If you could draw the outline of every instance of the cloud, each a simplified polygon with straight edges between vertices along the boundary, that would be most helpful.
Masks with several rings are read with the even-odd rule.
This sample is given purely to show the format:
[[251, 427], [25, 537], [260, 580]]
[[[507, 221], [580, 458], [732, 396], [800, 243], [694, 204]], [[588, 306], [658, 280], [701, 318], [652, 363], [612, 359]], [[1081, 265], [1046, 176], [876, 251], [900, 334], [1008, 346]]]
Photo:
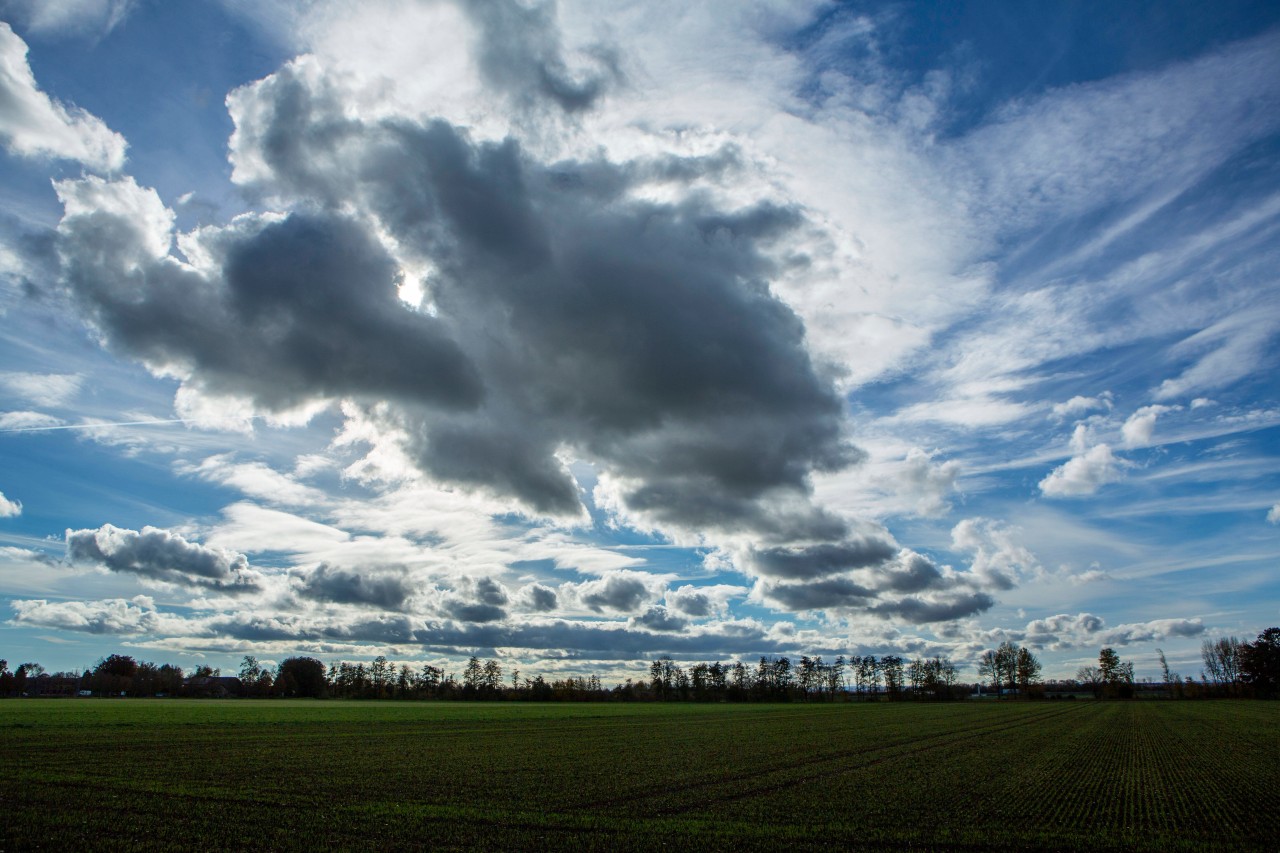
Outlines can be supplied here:
[[952, 498], [957, 492], [956, 484], [963, 472], [961, 463], [956, 459], [936, 460], [940, 452], [905, 444], [895, 435], [879, 436], [863, 435], [859, 443], [867, 449], [867, 460], [842, 472], [814, 477], [815, 493], [821, 504], [855, 518], [890, 518], [898, 516], [936, 518], [950, 511]]
[[21, 502], [6, 498], [4, 494], [0, 491], [0, 518], [18, 517], [21, 513], [23, 508]]
[[441, 607], [442, 612], [449, 617], [465, 622], [485, 623], [498, 621], [506, 618], [505, 605], [509, 604], [509, 597], [505, 588], [491, 577], [466, 578], [459, 586], [458, 590], [445, 595]]
[[555, 610], [558, 605], [558, 595], [555, 589], [535, 583], [522, 587], [517, 596], [517, 602], [523, 609], [533, 612], [549, 612]]
[[724, 614], [728, 611], [730, 599], [743, 597], [750, 591], [746, 588], [724, 584], [705, 586], [684, 585], [667, 591], [664, 598], [668, 610], [693, 619], [701, 619]]
[[77, 601], [15, 600], [10, 603], [15, 612], [14, 622], [18, 624], [77, 631], [93, 634], [132, 635], [152, 633], [161, 627], [161, 620], [152, 599], [145, 596], [137, 596], [132, 599], [113, 599], [102, 601]]
[[792, 611], [858, 609], [869, 607], [875, 602], [875, 591], [847, 577], [835, 577], [799, 583], [772, 583], [760, 586], [762, 597]]
[[347, 569], [323, 563], [312, 569], [293, 571], [294, 590], [301, 597], [324, 602], [370, 606], [392, 611], [406, 610], [409, 599], [416, 593], [416, 586], [401, 567], [362, 567]]
[[1186, 638], [1199, 636], [1205, 633], [1206, 629], [1199, 618], [1195, 619], [1159, 619], [1146, 622], [1121, 625], [1113, 629], [1104, 636], [1104, 643], [1120, 645], [1172, 638]]
[[111, 130], [98, 118], [82, 110], [58, 103], [39, 89], [27, 60], [27, 44], [5, 23], [0, 20], [0, 139], [11, 154], [26, 157], [48, 157], [78, 161], [88, 168], [109, 171], [119, 170], [124, 165], [126, 144], [124, 138]]
[[[1037, 228], [1047, 217], [1061, 218], [1098, 209], [1100, 199], [1116, 200], [1138, 197], [1158, 186], [1180, 185], [1217, 167], [1234, 152], [1275, 130], [1276, 116], [1256, 112], [1260, 103], [1280, 104], [1280, 91], [1274, 83], [1280, 73], [1275, 30], [1251, 39], [1239, 41], [1193, 59], [1148, 72], [1134, 73], [1082, 85], [1063, 86], [1038, 96], [1006, 102], [993, 120], [967, 136], [962, 143], [989, 182], [986, 195], [996, 204], [1001, 221], [1018, 230]], [[1151, 158], [1152, 151], [1162, 151], [1168, 156]]]
[[790, 648], [752, 620], [734, 620], [687, 627], [677, 631], [657, 631], [640, 621], [580, 621], [534, 617], [518, 623], [493, 620], [420, 619], [406, 614], [372, 614], [365, 610], [289, 611], [251, 610], [183, 615], [158, 611], [151, 599], [142, 596], [129, 600], [70, 602], [31, 600], [12, 602], [16, 624], [124, 636], [147, 635], [149, 643], [191, 651], [210, 650], [240, 654], [255, 647], [288, 654], [309, 651], [324, 654], [372, 654], [391, 646], [464, 657], [471, 654], [505, 655], [520, 652], [577, 660], [626, 660], [663, 654], [684, 656], [774, 654]]
[[1267, 514], [1266, 519], [1269, 522], [1273, 524], [1280, 524], [1280, 502], [1271, 507]]
[[12, 393], [22, 397], [34, 405], [51, 407], [66, 405], [78, 394], [84, 382], [84, 377], [78, 374], [47, 374], [23, 372], [2, 372], [0, 376], [0, 384]]
[[137, 5], [137, 0], [4, 0], [0, 5], [0, 13], [13, 16], [24, 23], [32, 32], [46, 36], [71, 35], [88, 35], [103, 36], [124, 21]]
[[296, 506], [312, 506], [325, 501], [325, 494], [319, 490], [304, 485], [261, 462], [238, 463], [233, 461], [233, 454], [228, 453], [208, 457], [197, 465], [179, 468], [184, 473], [189, 473], [209, 482], [214, 482], [237, 489], [248, 497], [279, 505]]
[[1089, 569], [1082, 571], [1068, 574], [1067, 578], [1070, 583], [1078, 586], [1098, 582], [1109, 581], [1113, 579], [1110, 574], [1098, 567], [1095, 562]]
[[1013, 633], [1017, 638], [1035, 648], [1058, 650], [1094, 646], [1120, 646], [1149, 641], [1200, 636], [1206, 630], [1200, 619], [1172, 618], [1125, 624], [1109, 629], [1101, 617], [1088, 613], [1058, 614], [1029, 622], [1023, 631]]
[[932, 461], [935, 454], [913, 447], [908, 451], [897, 476], [897, 493], [915, 499], [915, 513], [923, 517], [935, 517], [943, 514], [951, 508], [948, 498], [955, 489], [955, 482], [961, 472], [960, 463], [954, 460], [936, 463]]
[[0, 414], [0, 430], [18, 431], [23, 430], [38, 430], [62, 425], [66, 422], [59, 418], [43, 413], [31, 411], [14, 411]]
[[779, 584], [769, 588], [766, 597], [794, 611], [817, 610], [839, 613], [862, 611], [888, 619], [899, 619], [918, 624], [950, 621], [976, 615], [991, 608], [996, 601], [987, 593], [970, 591], [936, 594], [924, 596], [878, 597], [871, 591], [846, 578], [838, 578], [806, 584]]
[[894, 601], [884, 602], [872, 608], [872, 612], [879, 615], [899, 617], [913, 623], [930, 623], [950, 621], [975, 615], [991, 608], [996, 601], [988, 594], [983, 592], [972, 592], [953, 597], [930, 599], [910, 596]]
[[618, 74], [611, 50], [603, 45], [597, 47], [593, 55], [578, 56], [579, 67], [571, 69], [562, 50], [559, 30], [554, 19], [556, 4], [528, 5], [501, 0], [484, 4], [464, 3], [460, 6], [478, 29], [476, 54], [479, 67], [486, 81], [497, 90], [506, 93], [520, 106], [532, 99], [547, 100], [572, 113], [591, 108]]
[[[231, 147], [239, 181], [311, 212], [243, 218], [222, 229], [206, 228], [181, 241], [190, 266], [156, 251], [169, 242], [168, 230], [137, 226], [132, 211], [156, 204], [151, 191], [93, 180], [58, 184], [68, 211], [59, 228], [67, 284], [87, 317], [113, 347], [206, 392], [242, 397], [273, 410], [316, 399], [345, 397], [367, 406], [390, 403], [374, 421], [401, 440], [408, 459], [430, 477], [516, 500], [533, 512], [581, 517], [584, 506], [563, 454], [590, 461], [611, 475], [626, 520], [696, 533], [759, 532], [781, 540], [840, 537], [844, 523], [812, 505], [810, 474], [839, 469], [861, 457], [844, 439], [841, 399], [809, 356], [800, 319], [770, 292], [767, 282], [781, 270], [779, 253], [804, 220], [800, 209], [766, 200], [726, 207], [684, 185], [724, 170], [724, 160], [611, 161], [599, 158], [544, 163], [514, 140], [481, 143], [445, 120], [353, 120], [343, 106], [344, 92], [310, 60], [300, 60], [227, 99], [237, 126]], [[397, 288], [409, 264], [430, 262], [426, 312], [400, 301]], [[641, 192], [657, 179], [675, 200], [658, 203]], [[115, 200], [119, 214], [86, 203], [88, 195]]]
[[209, 543], [226, 549], [232, 543], [250, 553], [277, 551], [286, 546], [289, 551], [308, 555], [329, 553], [351, 541], [351, 536], [341, 529], [286, 512], [262, 507], [247, 501], [242, 501], [223, 508], [224, 521], [214, 528], [206, 538]]
[[608, 573], [601, 578], [576, 584], [564, 584], [560, 591], [570, 591], [583, 606], [594, 612], [636, 613], [660, 597], [663, 585], [662, 580], [646, 573], [622, 570]]
[[630, 627], [637, 627], [656, 632], [680, 632], [690, 624], [688, 619], [673, 613], [663, 606], [657, 605], [648, 608], [643, 614], [631, 618], [628, 623]]
[[[809, 56], [777, 36], [809, 22], [822, 4], [611, 9], [606, 29], [576, 6], [551, 4], [375, 1], [361, 9], [323, 1], [282, 11], [304, 56], [230, 96], [233, 178], [258, 213], [175, 237], [173, 211], [131, 179], [61, 181], [63, 289], [107, 347], [180, 384], [174, 406], [182, 416], [251, 432], [264, 415], [299, 424], [323, 410], [346, 421], [331, 451], [347, 488], [375, 495], [367, 512], [304, 486], [278, 458], [211, 457], [187, 472], [298, 515], [236, 504], [205, 542], [260, 554], [299, 532], [289, 580], [301, 608], [363, 611], [341, 627], [350, 636], [429, 636], [441, 643], [524, 637], [507, 623], [561, 611], [624, 622], [637, 634], [726, 617], [732, 596], [625, 571], [643, 562], [604, 547], [572, 549], [579, 521], [632, 526], [675, 543], [742, 557], [732, 565], [756, 583], [749, 605], [931, 623], [982, 613], [1037, 562], [1006, 528], [981, 518], [951, 532], [974, 566], [959, 573], [858, 524], [850, 507], [826, 502], [821, 479], [849, 472], [888, 498], [870, 516], [946, 514], [962, 469], [978, 503], [1013, 481], [974, 456], [1025, 457], [1031, 419], [1051, 410], [1061, 420], [1111, 410], [1112, 399], [1078, 356], [1150, 334], [1100, 322], [1103, 314], [1167, 317], [1163, 302], [1143, 311], [1144, 288], [1081, 272], [1023, 277], [1045, 247], [1110, 219], [1116, 198], [1146, 200], [1115, 176], [1133, 170], [1150, 189], [1163, 160], [1151, 151], [1174, 151], [1185, 174], [1204, 167], [1249, 100], [1228, 85], [1223, 108], [1196, 85], [1190, 99], [1226, 118], [1204, 128], [1184, 103], [1161, 129], [1130, 128], [1125, 108], [1162, 122], [1164, 100], [1192, 81], [1186, 69], [1064, 88], [1007, 105], [986, 128], [932, 135], [950, 107], [943, 83], [907, 96], [846, 60], [810, 80]], [[1128, 463], [1078, 430], [1069, 459], [1040, 482], [1045, 497], [1088, 495], [1121, 477]], [[1196, 64], [1220, 81], [1236, 55], [1268, 104], [1276, 87], [1244, 60], [1275, 66], [1255, 43]], [[492, 532], [515, 512], [554, 518], [555, 537]], [[881, 467], [865, 466], [852, 441], [881, 428], [895, 433]], [[263, 616], [258, 629], [323, 638], [304, 622]], [[462, 573], [502, 572], [512, 591], [454, 583]], [[1036, 399], [1045, 364], [1071, 390]], [[469, 515], [422, 495], [433, 490], [476, 501]], [[1225, 336], [1173, 353], [1192, 362], [1228, 341]], [[544, 559], [580, 575], [556, 588]], [[595, 42], [616, 32], [627, 36], [616, 55]], [[594, 635], [541, 625], [547, 640]], [[1216, 323], [1178, 316], [1182, 335]], [[850, 38], [888, 38], [866, 20]], [[1156, 411], [1129, 442], [1151, 442]], [[1036, 243], [1011, 261], [1004, 245]], [[1105, 163], [1086, 159], [1101, 138]]]
[[1066, 464], [1055, 469], [1038, 483], [1040, 490], [1046, 497], [1077, 497], [1093, 495], [1101, 486], [1122, 480], [1123, 471], [1130, 463], [1114, 455], [1107, 444], [1103, 443], [1088, 446], [1088, 431], [1084, 423], [1076, 426], [1070, 446], [1075, 454]]
[[960, 522], [952, 529], [952, 546], [958, 550], [972, 554], [971, 567], [973, 573], [986, 588], [1000, 590], [1014, 589], [1020, 578], [1039, 573], [1043, 571], [1037, 559], [1027, 548], [1016, 541], [1017, 530], [1007, 525], [987, 518], [970, 518]]
[[140, 189], [131, 179], [111, 183], [91, 178], [56, 185], [67, 211], [58, 229], [65, 260], [65, 280], [88, 318], [111, 345], [147, 363], [155, 372], [187, 378], [201, 391], [248, 398], [268, 411], [286, 411], [325, 397], [404, 398], [422, 406], [473, 407], [482, 395], [478, 376], [439, 322], [406, 306], [397, 297], [394, 263], [359, 223], [340, 216], [304, 215], [236, 223], [226, 229], [206, 229], [198, 249], [218, 258], [209, 275], [167, 256], [172, 218], [152, 191]]
[[946, 577], [932, 561], [922, 555], [903, 549], [894, 563], [887, 565], [886, 570], [876, 573], [883, 589], [895, 593], [916, 593], [932, 589], [944, 589], [952, 586], [953, 580]]
[[463, 657], [481, 650], [516, 650], [544, 654], [556, 649], [555, 654], [577, 660], [627, 660], [669, 653], [683, 657], [776, 654], [791, 647], [766, 633], [761, 624], [746, 619], [690, 628], [679, 632], [656, 632], [632, 626], [628, 623], [536, 618], [517, 623], [503, 622], [420, 621], [407, 616], [362, 617], [345, 620], [329, 616], [323, 620], [294, 614], [258, 614], [241, 612], [193, 620], [184, 625], [165, 625], [173, 637], [188, 638], [188, 644], [198, 647], [221, 638], [233, 638], [260, 643], [285, 643], [288, 650], [310, 642], [388, 645], [409, 645]]
[[1126, 420], [1122, 428], [1122, 437], [1126, 448], [1135, 448], [1148, 446], [1151, 442], [1157, 417], [1166, 412], [1181, 408], [1161, 405], [1153, 405], [1140, 408]]
[[1055, 417], [1066, 418], [1086, 414], [1092, 411], [1108, 411], [1114, 406], [1111, 392], [1107, 391], [1095, 397], [1087, 397], [1078, 395], [1063, 403], [1054, 404], [1052, 410]]
[[1256, 373], [1266, 361], [1268, 344], [1280, 331], [1280, 316], [1272, 309], [1235, 313], [1205, 328], [1176, 345], [1171, 352], [1174, 356], [1198, 355], [1196, 362], [1175, 378], [1164, 380], [1154, 392], [1156, 399], [1167, 400], [1200, 392], [1221, 389]]
[[752, 549], [741, 555], [739, 559], [743, 566], [753, 574], [766, 577], [793, 580], [813, 579], [885, 563], [898, 553], [898, 546], [890, 538], [869, 535], [834, 544]]
[[250, 567], [244, 555], [218, 548], [212, 548], [188, 541], [180, 535], [152, 527], [145, 527], [140, 531], [118, 528], [107, 523], [98, 529], [70, 530], [66, 531], [67, 557], [72, 562], [88, 562], [100, 565], [112, 571], [134, 574], [142, 578], [168, 583], [241, 593], [257, 591], [260, 587], [261, 576]]
[[925, 556], [902, 548], [892, 559], [836, 576], [802, 580], [788, 579], [781, 580], [763, 579], [757, 582], [753, 595], [761, 600], [792, 611], [823, 611], [830, 615], [848, 616], [863, 612], [886, 619], [902, 619], [914, 622], [943, 622], [974, 615], [992, 607], [995, 601], [988, 593], [973, 590], [976, 578], [942, 569]]

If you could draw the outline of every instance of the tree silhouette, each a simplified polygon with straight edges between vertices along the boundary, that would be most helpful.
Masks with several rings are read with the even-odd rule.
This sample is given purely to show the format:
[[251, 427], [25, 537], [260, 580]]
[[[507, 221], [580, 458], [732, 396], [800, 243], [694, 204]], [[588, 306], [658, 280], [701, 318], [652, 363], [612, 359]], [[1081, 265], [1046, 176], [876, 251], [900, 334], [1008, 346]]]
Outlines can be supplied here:
[[1253, 643], [1242, 644], [1240, 658], [1240, 668], [1243, 681], [1252, 687], [1254, 694], [1260, 698], [1280, 698], [1280, 628], [1270, 627], [1261, 632]]
[[279, 663], [276, 680], [277, 689], [285, 696], [320, 698], [326, 695], [327, 682], [325, 665], [320, 661], [309, 657], [290, 657]]
[[1029, 696], [1031, 686], [1039, 682], [1042, 666], [1036, 657], [1026, 647], [1020, 647], [1017, 652], [1015, 666], [1018, 685], [1024, 696]]
[[1236, 637], [1224, 637], [1214, 641], [1206, 639], [1202, 645], [1202, 657], [1211, 681], [1232, 693], [1240, 678], [1240, 661], [1242, 650], [1242, 643]]
[[1113, 696], [1117, 696], [1121, 698], [1130, 698], [1133, 694], [1134, 671], [1132, 662], [1123, 662], [1115, 651], [1109, 647], [1105, 647], [1099, 653], [1098, 676], [1106, 692]]

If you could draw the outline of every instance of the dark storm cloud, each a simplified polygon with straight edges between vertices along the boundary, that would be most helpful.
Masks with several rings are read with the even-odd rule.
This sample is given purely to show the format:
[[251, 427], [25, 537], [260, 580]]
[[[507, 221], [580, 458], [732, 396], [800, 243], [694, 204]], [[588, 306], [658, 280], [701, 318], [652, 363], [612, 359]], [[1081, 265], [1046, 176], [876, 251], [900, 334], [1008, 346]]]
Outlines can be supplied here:
[[765, 593], [768, 598], [791, 610], [818, 610], [861, 607], [874, 600], [876, 592], [847, 578], [828, 578], [828, 579], [798, 583], [782, 583], [768, 586]]
[[[736, 166], [737, 153], [617, 164], [601, 159], [540, 164], [514, 141], [478, 142], [445, 121], [351, 120], [339, 94], [294, 64], [228, 99], [237, 122], [234, 157], [255, 167], [263, 197], [290, 199], [299, 211], [282, 217], [246, 217], [188, 238], [192, 266], [164, 256], [169, 218], [155, 195], [131, 183], [86, 179], [59, 185], [69, 210], [58, 231], [64, 283], [108, 343], [203, 390], [250, 398], [269, 410], [340, 396], [379, 410], [378, 423], [404, 429], [407, 453], [423, 471], [451, 483], [482, 488], [547, 514], [581, 514], [579, 487], [562, 460], [563, 451], [598, 465], [623, 508], [644, 523], [692, 531], [746, 533], [777, 546], [803, 540], [805, 550], [767, 555], [771, 568], [789, 577], [821, 575], [834, 560], [863, 566], [883, 550], [877, 543], [851, 541], [844, 521], [812, 504], [810, 474], [839, 469], [861, 458], [842, 436], [843, 405], [830, 380], [808, 356], [803, 323], [769, 288], [803, 215], [795, 208], [764, 202], [726, 210], [692, 188], [666, 203], [642, 199], [633, 191], [646, 182], [682, 183], [719, 176]], [[573, 597], [590, 610], [637, 614], [661, 595], [640, 577], [615, 575], [578, 585]], [[302, 587], [313, 596], [400, 609], [409, 591], [327, 568]], [[397, 266], [374, 232], [429, 268], [427, 312], [400, 302]], [[445, 595], [440, 612], [470, 623], [502, 620], [507, 602], [478, 589]], [[778, 595], [794, 602], [818, 593], [796, 589]]]
[[220, 252], [221, 274], [213, 278], [163, 259], [138, 264], [136, 257], [144, 236], [123, 215], [96, 212], [66, 217], [59, 230], [65, 279], [88, 317], [114, 347], [157, 366], [195, 371], [199, 385], [208, 390], [247, 396], [268, 409], [281, 409], [321, 397], [393, 398], [454, 408], [475, 406], [483, 396], [478, 374], [438, 320], [407, 309], [397, 297], [395, 267], [384, 251], [355, 222], [336, 215], [294, 215], [246, 233], [229, 229], [214, 248]]
[[481, 3], [466, 2], [459, 4], [479, 29], [478, 52], [480, 69], [491, 85], [518, 101], [549, 100], [567, 112], [576, 112], [590, 108], [619, 74], [615, 58], [609, 49], [599, 46], [592, 51], [590, 67], [574, 72], [565, 61], [555, 20], [555, 3], [527, 5], [513, 0], [493, 0]]
[[214, 619], [192, 622], [190, 636], [210, 637], [227, 636], [255, 642], [304, 641], [331, 641], [397, 644], [413, 643], [420, 623], [401, 615], [374, 616], [347, 621], [328, 618], [318, 621], [290, 615], [262, 615], [240, 612], [218, 616]]
[[[888, 618], [900, 618], [917, 623], [948, 621], [988, 610], [995, 602], [987, 593], [976, 592], [953, 576], [946, 575], [928, 558], [904, 548], [887, 559], [882, 553], [887, 541], [868, 535], [856, 546], [825, 546], [796, 549], [773, 549], [784, 554], [783, 560], [755, 569], [761, 575], [773, 574], [782, 580], [762, 582], [758, 589], [765, 599], [793, 610], [849, 611], [859, 610]], [[847, 569], [854, 569], [854, 577], [836, 574]], [[760, 551], [751, 556], [754, 563]], [[852, 564], [861, 557], [861, 565]], [[771, 557], [778, 561], [778, 552]]]
[[65, 533], [68, 561], [95, 563], [115, 572], [123, 572], [163, 582], [214, 589], [229, 592], [250, 592], [259, 590], [259, 576], [250, 568], [244, 555], [189, 542], [181, 536], [162, 529], [144, 527], [142, 531], [123, 529], [107, 524], [96, 530], [69, 530]]
[[799, 547], [779, 547], [753, 550], [748, 557], [749, 564], [759, 575], [790, 580], [812, 579], [840, 573], [848, 570], [878, 565], [892, 559], [898, 552], [898, 546], [886, 538], [866, 536], [838, 544], [823, 544]]
[[935, 601], [926, 600], [916, 597], [909, 597], [896, 601], [883, 602], [871, 608], [872, 612], [885, 616], [898, 616], [916, 624], [948, 621], [978, 614], [991, 608], [995, 603], [993, 598], [985, 593], [977, 592]]
[[506, 613], [502, 607], [480, 602], [456, 601], [450, 601], [445, 604], [444, 609], [449, 616], [460, 621], [478, 623], [493, 622], [505, 618]]
[[296, 591], [301, 597], [333, 603], [368, 605], [394, 611], [404, 610], [408, 599], [415, 593], [415, 587], [405, 576], [403, 569], [392, 568], [365, 567], [354, 569], [345, 569], [322, 563], [314, 569], [300, 574]]
[[842, 468], [860, 457], [841, 437], [842, 401], [811, 361], [800, 319], [770, 292], [768, 281], [779, 272], [769, 247], [790, 237], [803, 218], [795, 209], [766, 202], [724, 211], [694, 191], [669, 204], [638, 200], [630, 191], [643, 181], [686, 182], [733, 168], [737, 154], [617, 164], [602, 160], [538, 163], [514, 141], [476, 142], [447, 122], [358, 122], [346, 117], [337, 91], [292, 66], [231, 96], [237, 124], [236, 157], [258, 164], [259, 190], [327, 205], [354, 204], [372, 213], [404, 251], [431, 263], [430, 299], [483, 377], [487, 396], [475, 411], [443, 414], [406, 408], [398, 416], [412, 437], [408, 451], [423, 469], [442, 479], [485, 487], [546, 513], [578, 513], [581, 506], [575, 482], [554, 454], [566, 444], [623, 479], [627, 506], [656, 523], [687, 528], [761, 532], [776, 540], [842, 538], [844, 523], [810, 505], [808, 475]]
[[759, 625], [744, 626], [729, 624], [704, 632], [656, 633], [615, 624], [551, 620], [509, 624], [465, 625], [454, 623], [427, 623], [415, 632], [415, 641], [427, 647], [453, 650], [510, 648], [542, 651], [550, 649], [572, 649], [575, 657], [594, 659], [626, 659], [663, 654], [682, 656], [720, 656], [772, 654], [788, 651], [788, 647], [765, 634]]

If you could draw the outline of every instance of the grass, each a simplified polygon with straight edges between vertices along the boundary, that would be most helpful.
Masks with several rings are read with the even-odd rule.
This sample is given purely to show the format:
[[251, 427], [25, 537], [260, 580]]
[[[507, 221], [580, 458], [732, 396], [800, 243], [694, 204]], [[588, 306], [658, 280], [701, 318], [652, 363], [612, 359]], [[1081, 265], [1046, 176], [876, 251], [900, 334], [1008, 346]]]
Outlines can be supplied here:
[[489, 704], [139, 700], [17, 700], [0, 702], [0, 849], [345, 848], [793, 849], [848, 848], [1130, 850], [1274, 849], [1280, 803], [1280, 703], [1212, 702], [722, 705]]

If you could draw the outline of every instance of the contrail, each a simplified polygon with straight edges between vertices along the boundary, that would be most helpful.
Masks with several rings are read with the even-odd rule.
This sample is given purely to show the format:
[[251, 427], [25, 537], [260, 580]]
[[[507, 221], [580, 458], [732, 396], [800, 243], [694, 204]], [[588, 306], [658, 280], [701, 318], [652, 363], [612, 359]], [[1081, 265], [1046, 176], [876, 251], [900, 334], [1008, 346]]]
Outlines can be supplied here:
[[0, 429], [0, 433], [19, 433], [45, 431], [95, 429], [110, 427], [141, 426], [152, 425], [163, 425], [189, 422], [189, 419], [169, 419], [167, 420], [154, 420], [127, 422], [115, 422], [71, 424], [9, 428]]

